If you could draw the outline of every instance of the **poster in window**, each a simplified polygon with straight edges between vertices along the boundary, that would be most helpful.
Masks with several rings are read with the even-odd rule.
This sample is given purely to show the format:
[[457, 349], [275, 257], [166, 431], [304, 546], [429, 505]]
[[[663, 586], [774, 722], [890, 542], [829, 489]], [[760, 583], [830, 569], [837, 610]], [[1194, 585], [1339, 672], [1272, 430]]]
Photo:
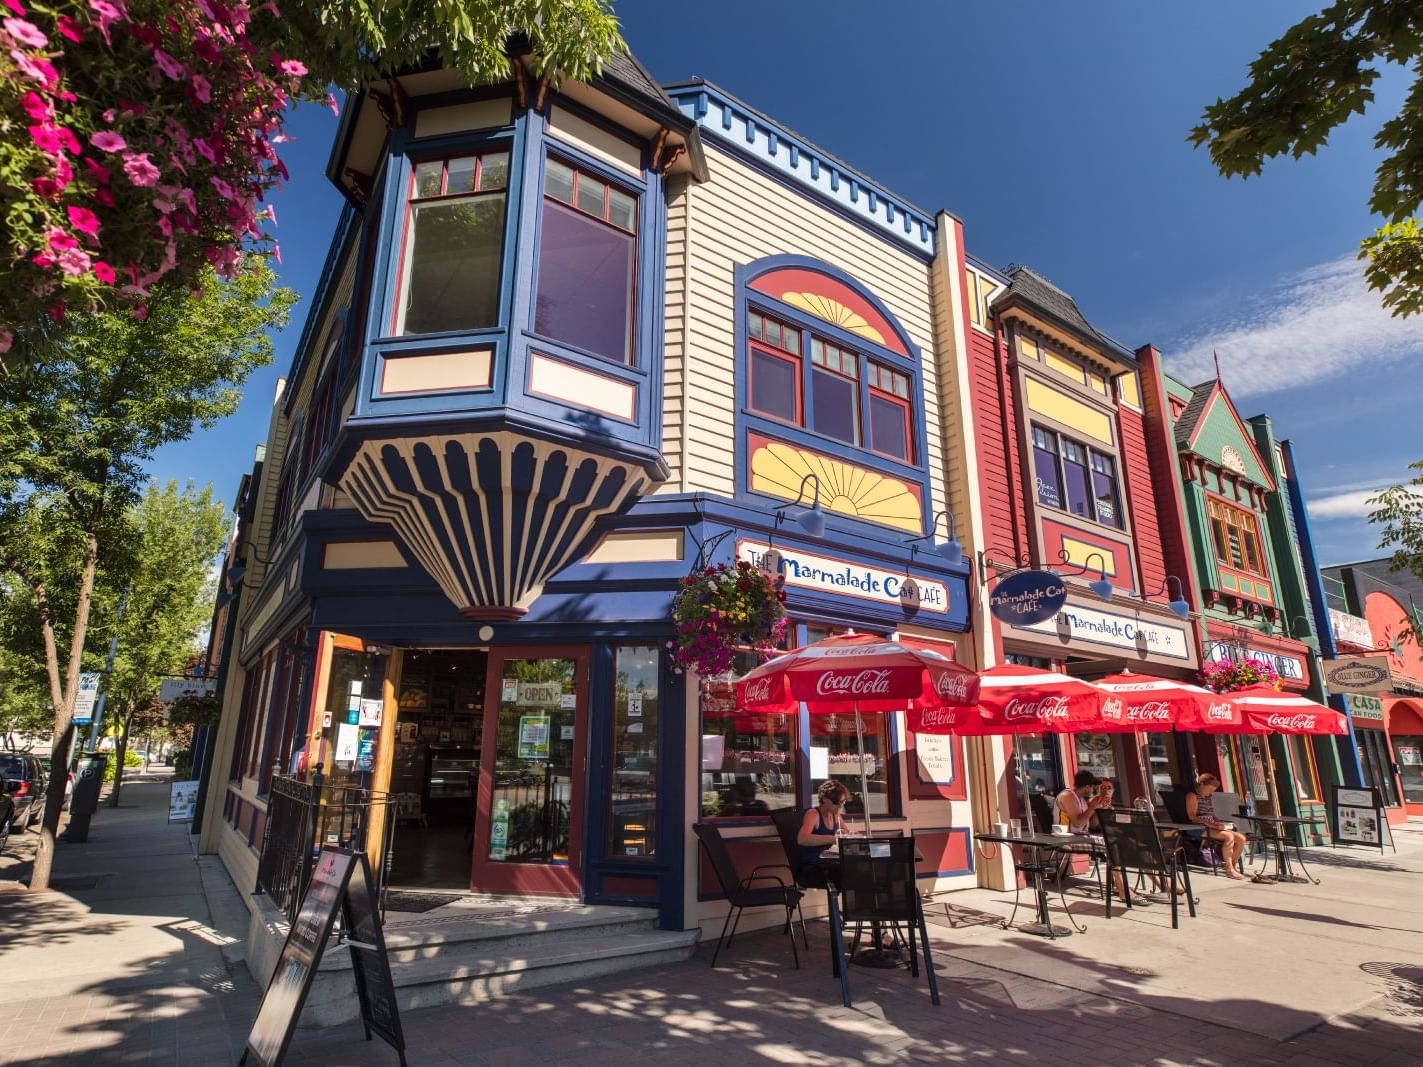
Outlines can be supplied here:
[[550, 717], [543, 715], [521, 716], [519, 720], [518, 745], [518, 758], [528, 760], [546, 760], [549, 754]]
[[357, 759], [361, 732], [359, 727], [352, 723], [343, 723], [338, 726], [337, 737], [333, 759], [337, 762], [352, 762]]
[[399, 704], [401, 711], [422, 711], [428, 706], [428, 686], [425, 679], [417, 678], [402, 680]]
[[928, 734], [914, 734], [914, 751], [916, 759], [916, 772], [921, 783], [939, 786], [949, 786], [955, 784], [955, 770], [953, 740], [950, 735]]

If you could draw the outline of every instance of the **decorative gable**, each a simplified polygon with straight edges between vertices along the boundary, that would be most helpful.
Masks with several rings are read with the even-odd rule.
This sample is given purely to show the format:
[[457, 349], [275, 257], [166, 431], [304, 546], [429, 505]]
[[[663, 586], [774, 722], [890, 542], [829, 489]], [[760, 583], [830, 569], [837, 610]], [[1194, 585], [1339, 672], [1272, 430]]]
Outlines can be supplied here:
[[1186, 428], [1189, 435], [1187, 445], [1189, 449], [1209, 462], [1267, 491], [1275, 491], [1274, 482], [1228, 396], [1217, 382], [1213, 384], [1194, 426]]

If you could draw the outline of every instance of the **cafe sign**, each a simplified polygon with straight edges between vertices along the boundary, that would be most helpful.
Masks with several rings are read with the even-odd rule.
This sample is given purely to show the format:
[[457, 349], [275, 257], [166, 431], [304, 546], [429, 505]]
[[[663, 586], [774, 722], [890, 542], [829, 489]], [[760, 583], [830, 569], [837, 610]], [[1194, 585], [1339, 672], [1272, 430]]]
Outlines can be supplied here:
[[1060, 576], [1044, 570], [1024, 570], [1009, 575], [1000, 580], [989, 598], [989, 609], [994, 617], [1011, 625], [1027, 625], [1051, 619], [1065, 604], [1067, 597], [1066, 584]]
[[1124, 650], [1138, 654], [1191, 662], [1193, 655], [1189, 633], [1184, 626], [1147, 619], [1135, 613], [1115, 612], [1074, 602], [1064, 607], [1050, 618], [1029, 624], [1009, 624], [1012, 631], [1048, 636], [1064, 644], [1085, 645]]
[[1382, 724], [1385, 720], [1384, 707], [1381, 699], [1373, 696], [1354, 694], [1349, 694], [1347, 698], [1348, 706], [1351, 717], [1356, 720], [1374, 721]]
[[786, 587], [856, 598], [879, 603], [900, 606], [908, 610], [947, 615], [950, 609], [948, 588], [944, 583], [919, 575], [912, 576], [831, 557], [807, 553], [792, 547], [779, 545], [773, 550], [767, 544], [744, 540], [737, 543], [737, 559], [760, 569], [774, 563], [784, 577]]
[[1383, 656], [1355, 656], [1336, 659], [1326, 659], [1321, 662], [1325, 683], [1331, 693], [1376, 693], [1390, 689], [1390, 672], [1387, 658]]

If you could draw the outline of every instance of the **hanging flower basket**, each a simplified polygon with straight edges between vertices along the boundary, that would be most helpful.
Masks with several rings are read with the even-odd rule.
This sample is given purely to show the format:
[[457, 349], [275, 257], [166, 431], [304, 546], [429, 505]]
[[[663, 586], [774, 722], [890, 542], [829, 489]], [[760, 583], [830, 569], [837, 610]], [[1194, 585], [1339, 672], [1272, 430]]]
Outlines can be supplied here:
[[737, 652], [747, 649], [763, 652], [777, 650], [786, 629], [784, 579], [759, 570], [742, 560], [734, 568], [719, 563], [683, 578], [672, 612], [677, 631], [675, 640], [668, 644], [679, 669], [696, 671], [705, 678], [728, 671]]
[[1205, 665], [1200, 676], [1203, 685], [1214, 692], [1227, 693], [1255, 686], [1267, 686], [1278, 690], [1282, 687], [1279, 674], [1267, 660], [1251, 657], [1240, 660], [1215, 661]]

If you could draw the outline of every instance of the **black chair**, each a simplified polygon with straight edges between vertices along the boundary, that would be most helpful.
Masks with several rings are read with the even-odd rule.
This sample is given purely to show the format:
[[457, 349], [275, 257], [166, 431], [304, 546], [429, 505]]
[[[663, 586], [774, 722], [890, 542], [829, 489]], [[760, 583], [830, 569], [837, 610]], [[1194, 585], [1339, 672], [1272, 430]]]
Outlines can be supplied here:
[[802, 859], [801, 847], [798, 840], [804, 813], [794, 809], [784, 809], [771, 812], [771, 819], [780, 839], [784, 853], [796, 884], [804, 888], [827, 889], [828, 868], [817, 865], [806, 865]]
[[1112, 918], [1113, 871], [1123, 872], [1124, 903], [1131, 908], [1130, 890], [1127, 886], [1126, 871], [1157, 876], [1166, 887], [1170, 902], [1173, 929], [1179, 928], [1179, 901], [1176, 889], [1182, 884], [1191, 917], [1196, 917], [1196, 903], [1190, 881], [1189, 867], [1185, 863], [1181, 846], [1167, 847], [1163, 845], [1152, 812], [1133, 809], [1111, 808], [1099, 810], [1095, 815], [1099, 829], [1103, 836], [1107, 855], [1107, 871], [1105, 897], [1107, 919]]
[[1050, 833], [1052, 824], [1054, 823], [1053, 804], [1045, 794], [1037, 793], [1030, 793], [1029, 798], [1029, 805], [1035, 830], [1040, 833]]
[[909, 932], [910, 972], [918, 978], [921, 947], [932, 1003], [939, 1006], [940, 999], [916, 877], [916, 846], [912, 836], [883, 839], [843, 838], [840, 844], [839, 907], [831, 894], [831, 920], [836, 969], [841, 980], [843, 1004], [848, 1008], [851, 1004], [843, 935], [844, 926], [854, 924], [905, 926]]
[[[794, 883], [792, 870], [784, 864], [761, 864], [743, 878], [739, 876], [724, 839], [716, 826], [703, 823], [693, 827], [709, 859], [730, 906], [710, 965], [715, 966], [723, 940], [729, 946], [734, 937], [742, 910], [747, 907], [784, 907], [786, 914], [783, 932], [791, 934], [791, 943], [796, 966], [800, 967], [798, 951], [791, 927], [793, 919], [798, 911], [802, 892]], [[764, 871], [783, 871], [792, 878], [789, 883], [778, 874], [760, 873]], [[800, 919], [803, 939], [805, 936], [803, 915]], [[757, 882], [768, 882], [775, 884], [756, 886]], [[731, 934], [727, 936], [727, 926], [731, 925]]]
[[[1199, 831], [1182, 831], [1177, 834], [1178, 841], [1184, 850], [1187, 862], [1211, 869], [1213, 875], [1218, 875], [1221, 866], [1219, 849], [1213, 846], [1210, 859], [1202, 851], [1207, 839], [1205, 829], [1201, 827]], [[1188, 790], [1179, 789], [1161, 792], [1162, 802], [1171, 821], [1180, 824], [1188, 824], [1192, 822], [1188, 814], [1187, 803]]]

